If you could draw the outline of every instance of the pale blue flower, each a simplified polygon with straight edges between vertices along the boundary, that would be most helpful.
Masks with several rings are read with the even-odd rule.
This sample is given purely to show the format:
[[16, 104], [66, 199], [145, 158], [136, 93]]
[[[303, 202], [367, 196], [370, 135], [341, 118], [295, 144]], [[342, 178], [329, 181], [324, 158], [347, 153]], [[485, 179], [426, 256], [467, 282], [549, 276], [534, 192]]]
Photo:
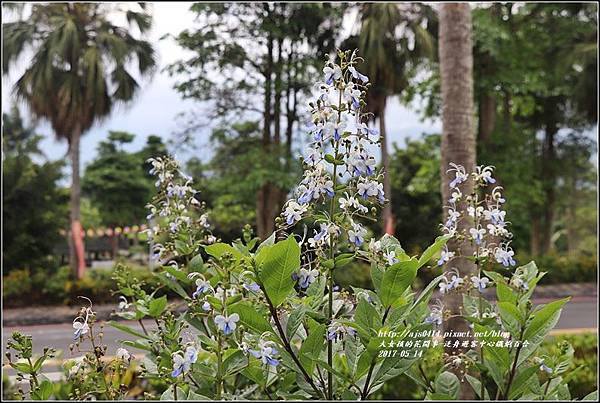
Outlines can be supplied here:
[[236, 324], [239, 320], [239, 314], [234, 313], [228, 316], [218, 315], [213, 319], [218, 328], [226, 335], [233, 333], [237, 326]]
[[362, 81], [363, 83], [367, 83], [369, 80], [369, 79], [366, 75], [362, 74], [356, 70], [353, 66], [349, 66], [348, 70], [351, 74], [353, 78]]

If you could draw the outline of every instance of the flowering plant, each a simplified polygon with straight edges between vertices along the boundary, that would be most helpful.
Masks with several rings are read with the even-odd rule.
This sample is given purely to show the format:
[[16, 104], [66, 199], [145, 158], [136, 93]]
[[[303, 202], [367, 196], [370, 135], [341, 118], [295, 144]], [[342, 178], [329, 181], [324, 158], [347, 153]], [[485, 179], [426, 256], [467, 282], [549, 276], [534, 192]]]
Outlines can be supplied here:
[[[510, 244], [512, 236], [503, 206], [505, 202], [501, 187], [496, 185], [492, 166], [477, 166], [473, 172], [467, 172], [464, 167], [451, 163], [448, 172], [454, 174], [454, 179], [449, 183], [451, 196], [447, 205], [447, 221], [441, 225], [442, 231], [452, 237], [454, 249], [444, 248], [437, 265], [446, 266], [446, 277], [438, 284], [441, 294], [462, 293], [462, 317], [469, 322], [478, 347], [448, 358], [449, 366], [454, 368], [454, 373], [446, 371], [439, 373], [440, 384], [445, 384], [445, 389], [431, 391], [447, 398], [457, 398], [460, 381], [467, 381], [478, 398], [489, 400], [491, 396], [506, 400], [521, 399], [534, 400], [559, 399], [568, 394], [568, 382], [577, 371], [566, 374], [573, 348], [565, 347], [557, 357], [537, 357], [536, 351], [543, 340], [559, 319], [562, 308], [569, 298], [562, 299], [535, 307], [530, 301], [536, 285], [545, 273], [539, 272], [534, 262], [515, 268], [517, 264]], [[453, 265], [461, 256], [475, 263], [475, 271], [463, 279]], [[496, 304], [484, 298], [484, 292], [491, 287], [496, 287]], [[439, 324], [450, 315], [441, 307], [438, 311]], [[464, 255], [464, 250], [473, 250], [472, 255]], [[478, 377], [468, 373], [471, 367]], [[458, 225], [464, 219], [469, 225]], [[474, 189], [466, 195], [465, 189]]]
[[[363, 111], [370, 79], [357, 70], [358, 57], [355, 52], [340, 52], [326, 63], [316, 99], [311, 106], [310, 144], [303, 159], [304, 175], [277, 220], [277, 230], [264, 241], [254, 237], [247, 226], [242, 237], [230, 244], [218, 241], [210, 230], [209, 219], [198, 193], [172, 157], [150, 159], [158, 193], [149, 205], [148, 237], [161, 284], [182, 298], [177, 306], [155, 292], [148, 294], [125, 266], [118, 267], [115, 275], [119, 296], [118, 317], [139, 322], [140, 330], [115, 320], [109, 324], [130, 336], [109, 360], [90, 302], [74, 320], [74, 350], [87, 341], [92, 347], [65, 367], [74, 384], [71, 398], [129, 399], [132, 395], [124, 383], [134, 348], [145, 352], [138, 358], [141, 378], [162, 384], [162, 400], [305, 399], [367, 399], [388, 380], [405, 374], [428, 391], [428, 398], [458, 398], [461, 381], [466, 381], [479, 397], [487, 399], [494, 390], [500, 399], [563, 397], [569, 376], [563, 376], [572, 350], [565, 346], [557, 357], [535, 356], [536, 348], [556, 322], [565, 299], [534, 309], [529, 299], [541, 275], [533, 263], [517, 268], [509, 278], [492, 269], [496, 263], [510, 269], [515, 265], [500, 187], [485, 196], [483, 188], [495, 182], [491, 167], [481, 167], [469, 175], [461, 166], [451, 165], [456, 178], [449, 184], [453, 189], [443, 233], [419, 256], [409, 256], [394, 236], [372, 237], [365, 224], [386, 200], [381, 181], [384, 172], [377, 170], [374, 154], [380, 140], [376, 131], [368, 127], [369, 114]], [[428, 378], [420, 362], [424, 350], [440, 342], [433, 332], [449, 318], [442, 301], [429, 303], [436, 288], [441, 294], [464, 293], [462, 315], [482, 336], [478, 338], [486, 346], [449, 357], [433, 379]], [[13, 368], [30, 377], [31, 398], [49, 398], [53, 393], [47, 382], [38, 377], [42, 362], [53, 354], [50, 350], [32, 364], [31, 339], [16, 333], [10, 345], [20, 362], [9, 361]], [[369, 263], [373, 289], [336, 287], [333, 274], [356, 259]], [[412, 287], [419, 270], [432, 262], [449, 269], [418, 293]], [[452, 265], [459, 256], [473, 261], [478, 270], [465, 279]], [[498, 304], [490, 303], [482, 294], [493, 285], [497, 288]], [[461, 185], [470, 180], [475, 182], [475, 192], [463, 195]], [[474, 245], [475, 254], [463, 257], [461, 245]], [[496, 345], [506, 330], [510, 347]], [[467, 230], [459, 229], [460, 219], [475, 223]], [[458, 201], [467, 201], [465, 211], [460, 210]]]

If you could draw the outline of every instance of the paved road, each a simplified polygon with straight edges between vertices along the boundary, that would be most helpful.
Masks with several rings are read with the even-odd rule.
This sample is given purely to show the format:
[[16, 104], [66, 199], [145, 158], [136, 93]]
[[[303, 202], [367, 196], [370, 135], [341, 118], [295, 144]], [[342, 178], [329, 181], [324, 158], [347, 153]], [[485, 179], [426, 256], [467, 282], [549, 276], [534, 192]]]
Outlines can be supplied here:
[[[8, 339], [13, 331], [17, 330], [33, 336], [34, 353], [40, 354], [44, 346], [52, 346], [63, 351], [62, 355], [56, 358], [66, 359], [80, 355], [76, 351], [71, 355], [68, 347], [72, 342], [73, 330], [71, 324], [54, 324], [50, 325], [31, 326], [18, 328], [12, 327], [3, 328], [2, 337], [2, 345], [4, 351]], [[583, 329], [597, 329], [597, 302], [595, 298], [582, 297], [568, 303], [565, 307], [556, 328], [564, 333], [577, 332]], [[124, 333], [110, 326], [105, 326], [103, 334], [103, 342], [108, 346], [107, 355], [112, 356], [120, 345], [119, 340], [134, 340], [135, 337]], [[141, 326], [136, 322], [118, 322], [125, 324], [141, 332]], [[144, 326], [149, 330], [155, 328], [154, 321], [144, 321]], [[128, 348], [134, 355], [143, 353], [143, 351], [132, 348]], [[56, 365], [51, 365], [45, 370], [57, 370]], [[13, 370], [8, 370], [11, 375]]]

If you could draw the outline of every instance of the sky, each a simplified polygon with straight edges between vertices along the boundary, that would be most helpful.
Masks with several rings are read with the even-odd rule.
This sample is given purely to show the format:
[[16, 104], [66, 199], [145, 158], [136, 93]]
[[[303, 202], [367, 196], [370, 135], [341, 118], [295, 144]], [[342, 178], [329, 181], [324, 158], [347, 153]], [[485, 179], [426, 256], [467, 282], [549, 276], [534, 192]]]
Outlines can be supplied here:
[[[148, 135], [159, 135], [166, 140], [183, 127], [177, 117], [182, 113], [191, 111], [202, 112], [202, 104], [182, 98], [172, 87], [178, 78], [169, 76], [162, 68], [177, 60], [184, 58], [187, 54], [171, 38], [159, 39], [166, 34], [176, 35], [184, 29], [194, 27], [194, 14], [189, 11], [190, 3], [170, 2], [152, 3], [154, 20], [154, 25], [147, 39], [156, 46], [159, 59], [159, 67], [151, 80], [143, 82], [141, 90], [134, 101], [127, 106], [116, 109], [108, 118], [92, 127], [83, 137], [81, 143], [81, 160], [84, 168], [95, 156], [98, 143], [107, 137], [109, 130], [127, 131], [136, 134], [135, 142], [125, 147], [132, 151], [142, 148]], [[441, 122], [437, 120], [421, 121], [417, 104], [410, 108], [401, 105], [396, 96], [390, 100], [386, 116], [386, 125], [388, 132], [388, 146], [394, 142], [403, 147], [406, 138], [417, 138], [423, 133], [441, 133]], [[40, 122], [37, 127], [37, 132], [44, 136], [41, 146], [46, 155], [50, 160], [66, 158], [67, 147], [66, 142], [56, 140], [48, 123]], [[2, 78], [2, 112], [8, 111], [13, 103], [12, 89], [20, 68], [27, 64], [26, 56], [11, 74]], [[206, 143], [207, 132], [200, 132], [196, 135], [199, 147], [192, 151], [193, 155], [205, 160], [212, 154]], [[25, 111], [24, 105], [18, 105]], [[345, 25], [353, 24], [347, 21]], [[344, 29], [351, 29], [350, 25]]]

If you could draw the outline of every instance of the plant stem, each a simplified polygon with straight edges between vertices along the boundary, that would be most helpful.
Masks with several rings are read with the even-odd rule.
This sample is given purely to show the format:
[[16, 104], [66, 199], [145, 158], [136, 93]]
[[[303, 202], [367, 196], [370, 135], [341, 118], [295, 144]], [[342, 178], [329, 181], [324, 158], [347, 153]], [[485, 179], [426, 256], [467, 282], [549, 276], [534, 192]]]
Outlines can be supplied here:
[[[372, 358], [370, 366], [365, 383], [361, 396], [361, 400], [365, 400], [368, 395], [370, 385], [369, 385], [374, 368], [376, 364], [376, 356]], [[391, 306], [389, 306], [385, 311], [383, 316], [382, 319], [382, 326], [384, 325], [391, 308]]]
[[[517, 347], [516, 351], [515, 358], [513, 363], [508, 381], [505, 389], [504, 400], [507, 400], [509, 395], [510, 389], [510, 387], [514, 379], [514, 378], [516, 371], [517, 364], [520, 352], [522, 348], [522, 343]], [[522, 326], [518, 341], [520, 342], [523, 336], [524, 330]]]
[[[330, 269], [328, 273], [328, 325], [331, 325], [333, 318], [333, 286], [334, 282], [333, 277], [333, 271], [335, 267], [335, 244], [332, 238], [330, 236], [330, 258], [334, 267]], [[332, 221], [335, 211], [335, 207], [337, 179], [337, 163], [334, 162], [332, 179], [334, 195], [331, 200], [329, 214]], [[333, 398], [333, 374], [328, 368], [328, 387], [327, 398], [332, 401]], [[328, 339], [328, 366], [333, 369], [333, 341]], [[339, 124], [341, 120], [342, 90], [338, 89], [339, 96], [338, 103], [338, 113], [337, 124]], [[335, 145], [334, 158], [337, 159], [339, 148], [339, 141], [334, 140]]]
[[173, 392], [174, 400], [176, 401], [178, 400], [177, 393], [177, 385], [175, 382], [173, 385]]
[[27, 360], [31, 369], [32, 369], [31, 378], [35, 386], [38, 387], [39, 385], [39, 383], [36, 375], [36, 371], [33, 370], [33, 365], [31, 360], [28, 356]]
[[[321, 391], [317, 388], [314, 382], [311, 377], [298, 359], [285, 335], [285, 333], [281, 324], [276, 310], [267, 294], [263, 288], [263, 293], [265, 297], [267, 303], [272, 317], [276, 325], [277, 330], [279, 334], [285, 349], [290, 355], [296, 365], [297, 365], [305, 379], [317, 394], [317, 395], [321, 395]], [[260, 285], [262, 289], [262, 287], [264, 286]]]
[[222, 365], [221, 346], [222, 348], [221, 341], [221, 336], [219, 332], [217, 335], [218, 340], [217, 359], [217, 371], [216, 394], [216, 399], [219, 400], [221, 399], [222, 389], [222, 373], [221, 375], [222, 369]]
[[419, 363], [418, 366], [418, 368], [422, 377], [423, 377], [424, 383], [425, 383], [427, 388], [430, 392], [435, 393], [435, 391], [430, 381], [425, 373], [421, 363]]

